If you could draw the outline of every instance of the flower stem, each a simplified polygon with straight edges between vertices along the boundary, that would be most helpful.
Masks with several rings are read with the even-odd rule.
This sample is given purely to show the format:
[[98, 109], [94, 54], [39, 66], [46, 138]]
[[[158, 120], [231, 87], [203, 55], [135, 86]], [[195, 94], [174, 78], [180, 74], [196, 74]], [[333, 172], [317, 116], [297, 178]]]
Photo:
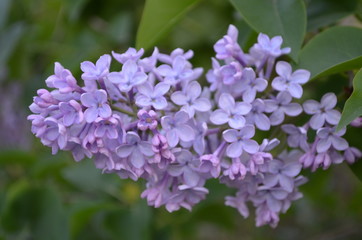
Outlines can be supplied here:
[[114, 106], [110, 107], [112, 108], [112, 110], [118, 111], [122, 113], [126, 114], [130, 116], [135, 117], [136, 115], [135, 113], [121, 108]]

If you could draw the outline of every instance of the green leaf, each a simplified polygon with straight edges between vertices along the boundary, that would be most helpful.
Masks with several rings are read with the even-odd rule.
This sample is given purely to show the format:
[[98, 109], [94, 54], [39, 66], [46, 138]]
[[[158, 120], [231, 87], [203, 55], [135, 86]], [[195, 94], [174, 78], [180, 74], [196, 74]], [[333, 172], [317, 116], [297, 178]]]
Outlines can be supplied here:
[[12, 185], [9, 190], [5, 202], [4, 210], [1, 217], [2, 225], [5, 231], [13, 233], [19, 233], [24, 227], [28, 226], [33, 239], [46, 240], [51, 239], [58, 240], [64, 240], [69, 239], [69, 232], [66, 224], [66, 220], [62, 205], [58, 196], [54, 190], [47, 187], [37, 187], [31, 185], [25, 181], [19, 181]]
[[302, 0], [229, 0], [241, 14], [247, 23], [258, 32], [264, 33], [272, 37], [280, 34], [283, 38], [283, 46], [292, 47], [291, 57], [296, 60], [304, 38], [306, 26], [306, 12], [304, 4]]
[[154, 45], [176, 22], [200, 0], [146, 0], [141, 22], [138, 29], [136, 41], [136, 48], [141, 48], [148, 49]]
[[337, 0], [311, 0], [307, 5], [307, 11], [308, 19], [307, 30], [312, 31], [325, 26], [332, 24], [345, 17], [352, 14], [356, 11], [358, 0], [343, 0], [345, 1]]
[[342, 27], [338, 26], [329, 29], [319, 34], [315, 37], [305, 46], [304, 46], [299, 55], [299, 61], [298, 68], [306, 69], [311, 72], [311, 79], [343, 71], [359, 68], [362, 66], [362, 29], [351, 27]]
[[346, 126], [356, 118], [362, 115], [362, 69], [360, 69], [358, 73], [355, 76], [353, 80], [353, 92], [352, 94], [346, 102], [342, 113], [341, 119], [337, 127], [337, 130], [339, 130]]
[[73, 204], [74, 206], [75, 207], [71, 210], [70, 217], [70, 229], [72, 238], [75, 239], [79, 233], [90, 221], [95, 214], [102, 211], [109, 210], [116, 211], [121, 207], [118, 205], [114, 205], [109, 202], [96, 202], [93, 201], [89, 202], [81, 202], [77, 204]]

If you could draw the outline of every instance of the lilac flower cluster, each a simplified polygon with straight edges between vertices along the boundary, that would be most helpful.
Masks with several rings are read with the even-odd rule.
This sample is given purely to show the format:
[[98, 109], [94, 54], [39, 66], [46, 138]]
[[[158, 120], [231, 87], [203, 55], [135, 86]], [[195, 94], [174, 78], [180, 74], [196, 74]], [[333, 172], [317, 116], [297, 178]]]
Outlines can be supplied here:
[[[34, 113], [27, 118], [32, 121], [32, 131], [44, 145], [51, 147], [54, 155], [59, 150], [70, 151], [76, 161], [92, 157], [96, 167], [106, 173], [116, 173], [121, 178], [146, 179], [146, 189], [141, 195], [153, 207], [165, 206], [170, 212], [185, 208], [190, 210], [197, 203], [204, 199], [208, 193], [205, 183], [208, 179], [219, 178], [222, 183], [237, 190], [236, 196], [226, 196], [226, 205], [237, 208], [245, 218], [250, 214], [246, 202], [251, 202], [256, 209], [256, 226], [268, 224], [275, 227], [279, 220], [279, 214], [287, 211], [293, 201], [303, 196], [297, 188], [307, 181], [300, 173], [303, 167], [315, 170], [319, 167], [327, 168], [333, 163], [339, 163], [345, 160], [352, 164], [362, 153], [351, 146], [341, 137], [345, 131], [335, 132], [334, 127], [340, 119], [340, 113], [333, 109], [336, 104], [336, 97], [332, 94], [325, 95], [320, 103], [310, 100], [301, 105], [293, 100], [301, 98], [303, 93], [302, 85], [309, 80], [310, 72], [301, 69], [294, 71], [289, 63], [276, 60], [282, 55], [290, 52], [290, 48], [281, 48], [282, 38], [278, 36], [272, 38], [260, 33], [257, 43], [245, 54], [237, 42], [238, 30], [231, 24], [227, 34], [215, 44], [216, 58], [212, 59], [212, 68], [205, 75], [211, 87], [203, 87], [196, 81], [203, 73], [202, 68], [194, 68], [190, 62], [194, 52], [176, 49], [169, 55], [160, 53], [156, 47], [150, 57], [143, 57], [145, 51], [132, 48], [121, 54], [112, 52], [113, 59], [119, 64], [117, 71], [110, 72], [112, 57], [106, 53], [94, 63], [87, 61], [81, 64], [83, 86], [79, 85], [72, 73], [56, 62], [54, 74], [46, 80], [47, 86], [53, 90], [40, 89], [29, 109]], [[278, 153], [275, 148], [281, 141], [275, 138], [256, 141], [256, 130], [268, 131], [272, 128], [274, 132], [282, 129], [287, 135], [288, 148]], [[314, 116], [302, 127], [284, 123], [288, 117], [297, 116], [303, 112]], [[308, 140], [307, 133], [312, 130], [316, 131], [314, 141]]]

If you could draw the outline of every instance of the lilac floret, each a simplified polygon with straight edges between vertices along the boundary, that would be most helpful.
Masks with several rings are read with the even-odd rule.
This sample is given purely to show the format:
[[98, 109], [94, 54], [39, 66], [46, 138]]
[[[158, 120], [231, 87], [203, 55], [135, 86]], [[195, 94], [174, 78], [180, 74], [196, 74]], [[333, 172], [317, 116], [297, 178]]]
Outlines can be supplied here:
[[121, 72], [113, 72], [109, 73], [107, 77], [112, 83], [116, 84], [121, 92], [128, 92], [134, 87], [139, 85], [143, 83], [147, 80], [148, 76], [144, 72], [140, 70], [137, 64], [132, 60], [127, 60], [123, 66]]
[[45, 82], [46, 82], [47, 86], [51, 88], [57, 88], [62, 93], [68, 93], [77, 89], [79, 89], [79, 87], [76, 80], [73, 76], [71, 72], [63, 67], [60, 63], [56, 62], [55, 64], [54, 71], [55, 74], [47, 78]]
[[334, 93], [326, 93], [322, 98], [320, 103], [314, 100], [307, 100], [303, 105], [304, 111], [308, 114], [313, 115], [311, 119], [310, 120], [310, 126], [314, 129], [316, 130], [322, 127], [324, 124], [326, 122], [332, 125], [337, 125], [339, 121], [341, 116], [339, 112], [338, 111], [333, 109], [336, 105], [337, 101], [337, 99]]
[[284, 54], [287, 54], [291, 52], [291, 48], [287, 47], [288, 48], [281, 48], [281, 46], [283, 42], [283, 40], [281, 36], [276, 36], [270, 39], [266, 34], [260, 33], [258, 36], [258, 43], [257, 43], [253, 46], [253, 50], [265, 54], [274, 58], [276, 58]]
[[63, 115], [63, 122], [64, 126], [68, 127], [74, 124], [78, 124], [82, 122], [84, 118], [83, 112], [82, 111], [82, 107], [78, 102], [74, 100], [70, 100], [69, 102], [61, 102], [59, 105], [59, 109], [60, 111]]
[[285, 115], [292, 116], [298, 116], [303, 110], [299, 103], [292, 103], [292, 97], [289, 92], [283, 91], [285, 92], [280, 92], [275, 99], [265, 100], [266, 108], [267, 112], [273, 112], [270, 116], [270, 124], [273, 126], [279, 125], [284, 121]]
[[152, 130], [156, 129], [158, 123], [157, 122], [157, 116], [156, 112], [152, 110], [148, 111], [141, 109], [137, 114], [139, 120], [137, 124], [137, 126], [140, 130], [145, 131], [148, 129]]
[[340, 151], [345, 150], [349, 147], [348, 143], [345, 139], [341, 137], [345, 134], [346, 130], [345, 128], [337, 132], [335, 132], [335, 128], [325, 127], [326, 128], [322, 128], [317, 131], [317, 135], [320, 139], [318, 143], [317, 144], [317, 152], [320, 153], [328, 151], [328, 150], [332, 145], [334, 149], [335, 149]]
[[106, 91], [102, 90], [98, 90], [92, 93], [85, 93], [81, 95], [81, 101], [83, 105], [83, 106], [88, 107], [87, 108], [84, 113], [85, 120], [89, 123], [93, 122], [97, 117], [106, 118], [110, 117], [112, 113], [112, 111], [107, 101], [107, 95]]
[[199, 83], [195, 81], [189, 83], [184, 92], [180, 91], [176, 91], [171, 95], [171, 99], [175, 104], [180, 105], [182, 106], [181, 110], [183, 110], [188, 113], [190, 118], [194, 117], [195, 111], [203, 112], [207, 112], [211, 109], [211, 105], [209, 100], [208, 99], [204, 97], [200, 97], [201, 93], [201, 87]]
[[129, 158], [131, 164], [136, 168], [142, 168], [145, 163], [145, 157], [149, 157], [153, 155], [152, 147], [151, 143], [144, 141], [142, 141], [138, 135], [134, 132], [127, 132], [126, 137], [126, 143], [122, 145], [117, 148], [117, 153], [119, 157], [124, 158]]
[[125, 53], [119, 54], [113, 51], [112, 52], [112, 56], [120, 63], [124, 64], [129, 60], [136, 62], [142, 56], [144, 52], [144, 49], [141, 48], [138, 52], [135, 48], [129, 48]]
[[109, 72], [110, 62], [111, 64], [111, 59], [110, 55], [106, 54], [102, 56], [97, 60], [96, 64], [91, 63], [93, 62], [86, 61], [81, 63], [81, 70], [83, 71], [82, 78], [83, 80], [88, 81], [94, 81], [102, 79], [107, 76]]
[[163, 77], [164, 77], [164, 82], [173, 86], [174, 86], [181, 81], [190, 79], [194, 73], [189, 62], [183, 57], [182, 56], [177, 56], [174, 60], [173, 58], [172, 67], [166, 64], [162, 65], [157, 68], [157, 72]]
[[297, 98], [301, 98], [303, 91], [301, 85], [305, 83], [309, 80], [310, 74], [310, 72], [306, 70], [300, 69], [293, 72], [292, 71], [291, 65], [288, 63], [283, 61], [279, 61], [276, 65], [276, 72], [277, 72], [279, 76], [273, 79], [272, 86], [275, 90], [282, 91], [288, 91], [292, 97]]
[[169, 116], [165, 116], [161, 118], [161, 123], [162, 127], [166, 132], [166, 137], [168, 141], [168, 143], [171, 147], [175, 147], [178, 143], [180, 139], [183, 141], [187, 142], [191, 141], [195, 138], [195, 134], [193, 129], [188, 125], [187, 124], [189, 118], [188, 114], [184, 111], [178, 111], [173, 117]]
[[137, 87], [138, 93], [136, 96], [136, 104], [141, 107], [147, 107], [151, 106], [158, 110], [164, 109], [166, 108], [168, 104], [166, 99], [164, 96], [169, 90], [170, 89], [170, 85], [162, 82], [153, 87], [150, 83], [147, 82]]
[[251, 109], [251, 105], [248, 103], [241, 102], [235, 103], [235, 100], [230, 94], [224, 93], [220, 96], [219, 101], [219, 105], [220, 109], [215, 110], [211, 115], [209, 120], [213, 123], [217, 125], [221, 125], [227, 123], [228, 123], [230, 127], [237, 129], [238, 129], [242, 128], [245, 124], [245, 120], [244, 116], [249, 113]]
[[250, 125], [246, 125], [238, 131], [233, 129], [230, 129], [223, 132], [223, 138], [224, 138], [226, 142], [231, 143], [227, 148], [226, 152], [228, 156], [234, 158], [238, 157], [242, 154], [243, 150], [249, 153], [255, 153], [257, 152], [259, 147], [258, 143], [254, 140], [250, 139], [255, 135], [255, 130], [254, 126]]

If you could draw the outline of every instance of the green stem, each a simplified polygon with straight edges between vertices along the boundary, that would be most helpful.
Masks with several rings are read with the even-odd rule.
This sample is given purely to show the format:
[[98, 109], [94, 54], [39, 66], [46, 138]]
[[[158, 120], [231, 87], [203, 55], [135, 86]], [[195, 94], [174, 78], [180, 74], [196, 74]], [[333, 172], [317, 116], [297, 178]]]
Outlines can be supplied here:
[[112, 110], [118, 111], [122, 113], [126, 114], [130, 116], [134, 117], [137, 115], [133, 112], [131, 112], [127, 110], [114, 106], [110, 107], [112, 108]]

